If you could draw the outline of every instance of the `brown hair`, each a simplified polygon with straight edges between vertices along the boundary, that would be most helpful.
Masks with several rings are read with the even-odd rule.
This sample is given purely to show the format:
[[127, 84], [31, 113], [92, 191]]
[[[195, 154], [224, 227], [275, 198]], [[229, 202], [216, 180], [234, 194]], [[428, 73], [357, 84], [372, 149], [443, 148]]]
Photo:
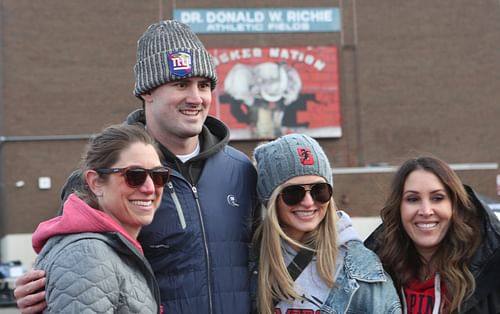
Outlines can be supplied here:
[[[134, 143], [143, 143], [154, 147], [161, 159], [162, 155], [158, 147], [156, 142], [153, 138], [143, 127], [136, 125], [119, 124], [109, 126], [91, 138], [82, 156], [80, 164], [81, 175], [87, 170], [93, 170], [103, 168], [109, 168], [119, 160], [120, 154]], [[92, 192], [85, 182], [75, 192], [78, 196], [93, 208], [99, 208], [96, 195]], [[107, 180], [107, 174], [98, 174], [103, 180]], [[85, 179], [81, 178], [82, 182]]]
[[[479, 229], [479, 222], [473, 206], [457, 174], [443, 161], [437, 158], [425, 156], [406, 161], [399, 169], [393, 179], [389, 195], [381, 214], [384, 225], [384, 230], [381, 241], [383, 244], [379, 254], [384, 265], [397, 287], [404, 286], [410, 279], [415, 278], [429, 270], [429, 266], [439, 272], [445, 280], [448, 294], [447, 299], [451, 313], [459, 310], [460, 304], [475, 290], [475, 282], [471, 272], [468, 268], [471, 257], [480, 242], [480, 235], [476, 234]], [[413, 242], [404, 229], [401, 219], [400, 207], [402, 201], [405, 182], [410, 173], [419, 169], [432, 173], [438, 178], [445, 188], [446, 192], [452, 203], [452, 216], [449, 228], [438, 249], [429, 262], [425, 263], [415, 247]]]

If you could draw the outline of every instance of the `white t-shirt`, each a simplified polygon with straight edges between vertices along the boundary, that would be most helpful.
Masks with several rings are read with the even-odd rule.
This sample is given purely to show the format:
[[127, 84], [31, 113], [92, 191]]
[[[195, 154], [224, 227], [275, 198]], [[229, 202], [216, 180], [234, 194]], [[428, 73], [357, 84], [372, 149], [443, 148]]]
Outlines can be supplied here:
[[194, 151], [188, 154], [184, 155], [176, 155], [176, 157], [180, 159], [182, 162], [183, 163], [187, 162], [189, 160], [194, 157], [198, 155], [200, 151], [200, 146], [199, 142], [198, 142], [196, 147]]

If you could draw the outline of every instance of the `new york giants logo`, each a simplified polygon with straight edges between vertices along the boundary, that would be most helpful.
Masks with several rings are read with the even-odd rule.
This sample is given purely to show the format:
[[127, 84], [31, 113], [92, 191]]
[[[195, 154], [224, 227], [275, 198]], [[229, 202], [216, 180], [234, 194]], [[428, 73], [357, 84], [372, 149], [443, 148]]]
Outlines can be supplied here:
[[171, 75], [172, 74], [183, 77], [191, 73], [192, 69], [192, 55], [190, 51], [178, 51], [168, 55], [167, 60], [168, 58], [168, 64]]
[[310, 149], [308, 148], [299, 148], [297, 149], [301, 164], [306, 165], [313, 165], [314, 163], [314, 158], [312, 153]]

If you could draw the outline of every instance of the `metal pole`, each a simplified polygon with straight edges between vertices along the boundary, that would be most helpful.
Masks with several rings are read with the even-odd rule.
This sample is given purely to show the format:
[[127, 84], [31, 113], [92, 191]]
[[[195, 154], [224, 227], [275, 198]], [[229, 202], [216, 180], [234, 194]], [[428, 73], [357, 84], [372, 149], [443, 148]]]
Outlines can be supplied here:
[[91, 138], [94, 134], [71, 134], [67, 135], [45, 135], [23, 136], [0, 136], [0, 147], [3, 143], [10, 142], [27, 142], [50, 141], [54, 141], [77, 140], [87, 140]]
[[[3, 1], [0, 1], [0, 137], [4, 131], [4, 96], [3, 92], [4, 82], [4, 68], [3, 66], [5, 58], [4, 57], [4, 49], [5, 45], [4, 36], [4, 14]], [[6, 212], [5, 203], [5, 186], [4, 182], [5, 164], [4, 151], [3, 153], [1, 142], [0, 143], [0, 237], [4, 236], [5, 226], [5, 220], [3, 216]], [[0, 254], [1, 256], [1, 249]]]
[[365, 160], [363, 142], [363, 126], [362, 119], [361, 106], [359, 94], [359, 83], [358, 66], [357, 45], [358, 41], [357, 28], [357, 21], [356, 0], [352, 0], [353, 8], [353, 61], [354, 89], [354, 103], [356, 110], [356, 119], [357, 141], [358, 163], [361, 167], [365, 165]]

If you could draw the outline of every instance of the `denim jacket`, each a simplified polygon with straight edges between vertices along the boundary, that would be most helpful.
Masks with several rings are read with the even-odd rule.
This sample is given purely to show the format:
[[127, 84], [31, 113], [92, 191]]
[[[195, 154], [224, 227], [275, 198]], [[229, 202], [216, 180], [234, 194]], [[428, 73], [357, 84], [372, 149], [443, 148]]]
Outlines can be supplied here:
[[[341, 218], [337, 225], [340, 234], [339, 238], [340, 244], [337, 266], [338, 272], [336, 279], [335, 287], [331, 289], [327, 298], [320, 309], [320, 313], [344, 313], [383, 314], [402, 313], [400, 301], [391, 278], [384, 270], [378, 256], [366, 247], [357, 236], [352, 236], [352, 226], [349, 217], [344, 213], [339, 213]], [[256, 294], [258, 271], [258, 255], [255, 251], [251, 251], [251, 283], [252, 313], [257, 313], [256, 304]]]
[[401, 305], [396, 290], [390, 277], [386, 274], [378, 257], [371, 251], [364, 246], [362, 242], [355, 240], [344, 243], [346, 244], [342, 247], [346, 250], [345, 253], [344, 262], [337, 276], [335, 287], [332, 288], [325, 302], [320, 309], [320, 313], [401, 313]]

